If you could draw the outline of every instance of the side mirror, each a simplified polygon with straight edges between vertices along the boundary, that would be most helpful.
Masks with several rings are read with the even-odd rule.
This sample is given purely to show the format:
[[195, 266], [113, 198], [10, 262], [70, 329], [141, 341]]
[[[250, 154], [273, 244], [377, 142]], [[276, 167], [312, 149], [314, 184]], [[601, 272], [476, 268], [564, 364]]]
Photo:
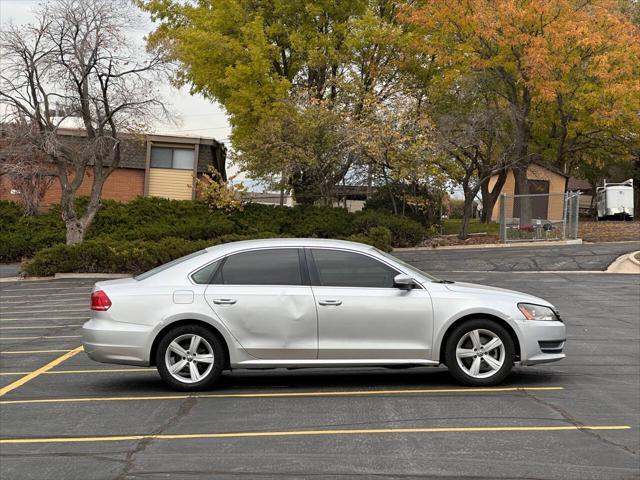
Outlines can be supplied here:
[[403, 274], [399, 274], [394, 277], [394, 287], [404, 290], [412, 290], [415, 286], [415, 280], [411, 276]]

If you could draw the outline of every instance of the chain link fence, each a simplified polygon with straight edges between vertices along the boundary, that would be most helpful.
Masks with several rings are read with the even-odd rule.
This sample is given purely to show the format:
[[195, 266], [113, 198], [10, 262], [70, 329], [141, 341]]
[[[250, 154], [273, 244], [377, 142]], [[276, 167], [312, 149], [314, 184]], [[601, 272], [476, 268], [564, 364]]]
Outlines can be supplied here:
[[518, 195], [502, 194], [500, 199], [499, 208], [500, 237], [502, 243], [524, 241], [545, 241], [575, 239], [578, 237], [578, 221], [580, 192], [568, 192], [555, 194], [526, 194]]

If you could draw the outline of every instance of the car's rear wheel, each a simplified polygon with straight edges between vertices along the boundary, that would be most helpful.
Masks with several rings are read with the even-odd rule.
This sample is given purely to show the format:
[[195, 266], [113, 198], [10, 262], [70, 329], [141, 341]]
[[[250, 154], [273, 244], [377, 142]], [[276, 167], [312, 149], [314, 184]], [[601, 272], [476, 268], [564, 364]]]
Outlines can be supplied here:
[[165, 382], [175, 389], [185, 391], [192, 391], [204, 389], [214, 384], [221, 374], [225, 362], [224, 349], [216, 335], [206, 328], [198, 325], [182, 325], [168, 331], [159, 342], [156, 354], [156, 363], [158, 371]]
[[448, 339], [445, 346], [445, 362], [452, 376], [461, 383], [471, 386], [490, 386], [500, 384], [511, 371], [515, 357], [515, 350], [513, 340], [505, 328], [491, 319], [478, 318], [463, 323], [454, 329]]

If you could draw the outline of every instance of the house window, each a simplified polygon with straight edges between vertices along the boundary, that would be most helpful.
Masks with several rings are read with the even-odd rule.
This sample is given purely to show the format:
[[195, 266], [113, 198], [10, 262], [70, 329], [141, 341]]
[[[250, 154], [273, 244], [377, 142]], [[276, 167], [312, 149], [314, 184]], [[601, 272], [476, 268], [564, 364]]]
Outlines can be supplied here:
[[151, 168], [157, 168], [172, 169], [193, 170], [194, 166], [194, 149], [163, 147], [151, 147]]

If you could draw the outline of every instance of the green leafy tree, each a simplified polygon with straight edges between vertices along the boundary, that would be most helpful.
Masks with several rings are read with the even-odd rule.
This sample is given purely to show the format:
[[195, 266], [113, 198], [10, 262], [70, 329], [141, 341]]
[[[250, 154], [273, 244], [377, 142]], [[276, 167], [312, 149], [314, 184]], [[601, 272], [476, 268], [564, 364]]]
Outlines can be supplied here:
[[[486, 91], [482, 86], [482, 80], [476, 76], [460, 78], [453, 86], [433, 93], [430, 104], [433, 118], [436, 125], [436, 146], [438, 153], [438, 165], [447, 173], [448, 177], [462, 188], [464, 199], [462, 210], [462, 220], [458, 237], [463, 240], [467, 238], [469, 223], [473, 213], [474, 202], [481, 190], [483, 195], [483, 210], [487, 209], [489, 218], [496, 198], [502, 188], [510, 162], [511, 140], [509, 134], [509, 117], [502, 99]], [[493, 175], [498, 175], [498, 180], [490, 192], [488, 188], [489, 180]]]
[[283, 103], [274, 108], [269, 119], [258, 123], [251, 136], [236, 139], [237, 151], [233, 159], [259, 179], [267, 179], [271, 187], [283, 190], [293, 188], [297, 203], [313, 203], [317, 201], [329, 202], [333, 195], [336, 185], [347, 173], [355, 161], [355, 135], [344, 115], [335, 110], [329, 108], [322, 102], [317, 102], [302, 109]]
[[[488, 80], [483, 85], [506, 102], [511, 120], [512, 149], [511, 155], [517, 190], [522, 193], [528, 192], [526, 172], [531, 161], [541, 155], [550, 162], [569, 162], [576, 158], [576, 152], [610, 151], [610, 140], [616, 135], [637, 131], [637, 116], [640, 87], [638, 83], [640, 51], [639, 31], [628, 14], [621, 10], [621, 2], [610, 0], [484, 0], [472, 1], [455, 0], [445, 3], [433, 0], [426, 0], [407, 13], [406, 20], [422, 31], [424, 42], [414, 42], [411, 46], [424, 55], [431, 52], [442, 69], [443, 78], [454, 81], [461, 76], [480, 74]], [[524, 200], [521, 220], [527, 223], [530, 218], [530, 203]]]
[[[327, 0], [200, 0], [196, 3], [174, 0], [139, 0], [138, 5], [150, 12], [159, 25], [149, 38], [150, 47], [159, 50], [177, 62], [176, 82], [221, 103], [228, 113], [233, 127], [232, 140], [239, 158], [252, 175], [270, 178], [282, 177], [301, 198], [328, 193], [327, 182], [339, 182], [346, 176], [355, 159], [348, 149], [341, 156], [334, 153], [346, 143], [331, 132], [345, 129], [344, 125], [357, 125], [371, 101], [384, 102], [403, 89], [402, 67], [407, 61], [403, 56], [411, 37], [410, 26], [396, 22], [399, 7], [411, 2], [394, 0], [353, 0], [346, 2]], [[317, 144], [318, 136], [309, 129], [315, 123], [326, 134], [322, 141], [335, 141], [334, 145], [319, 149]], [[264, 140], [269, 132], [275, 135], [271, 144], [278, 144], [286, 156], [267, 145], [268, 154], [257, 138]], [[328, 167], [329, 158], [334, 164]]]

